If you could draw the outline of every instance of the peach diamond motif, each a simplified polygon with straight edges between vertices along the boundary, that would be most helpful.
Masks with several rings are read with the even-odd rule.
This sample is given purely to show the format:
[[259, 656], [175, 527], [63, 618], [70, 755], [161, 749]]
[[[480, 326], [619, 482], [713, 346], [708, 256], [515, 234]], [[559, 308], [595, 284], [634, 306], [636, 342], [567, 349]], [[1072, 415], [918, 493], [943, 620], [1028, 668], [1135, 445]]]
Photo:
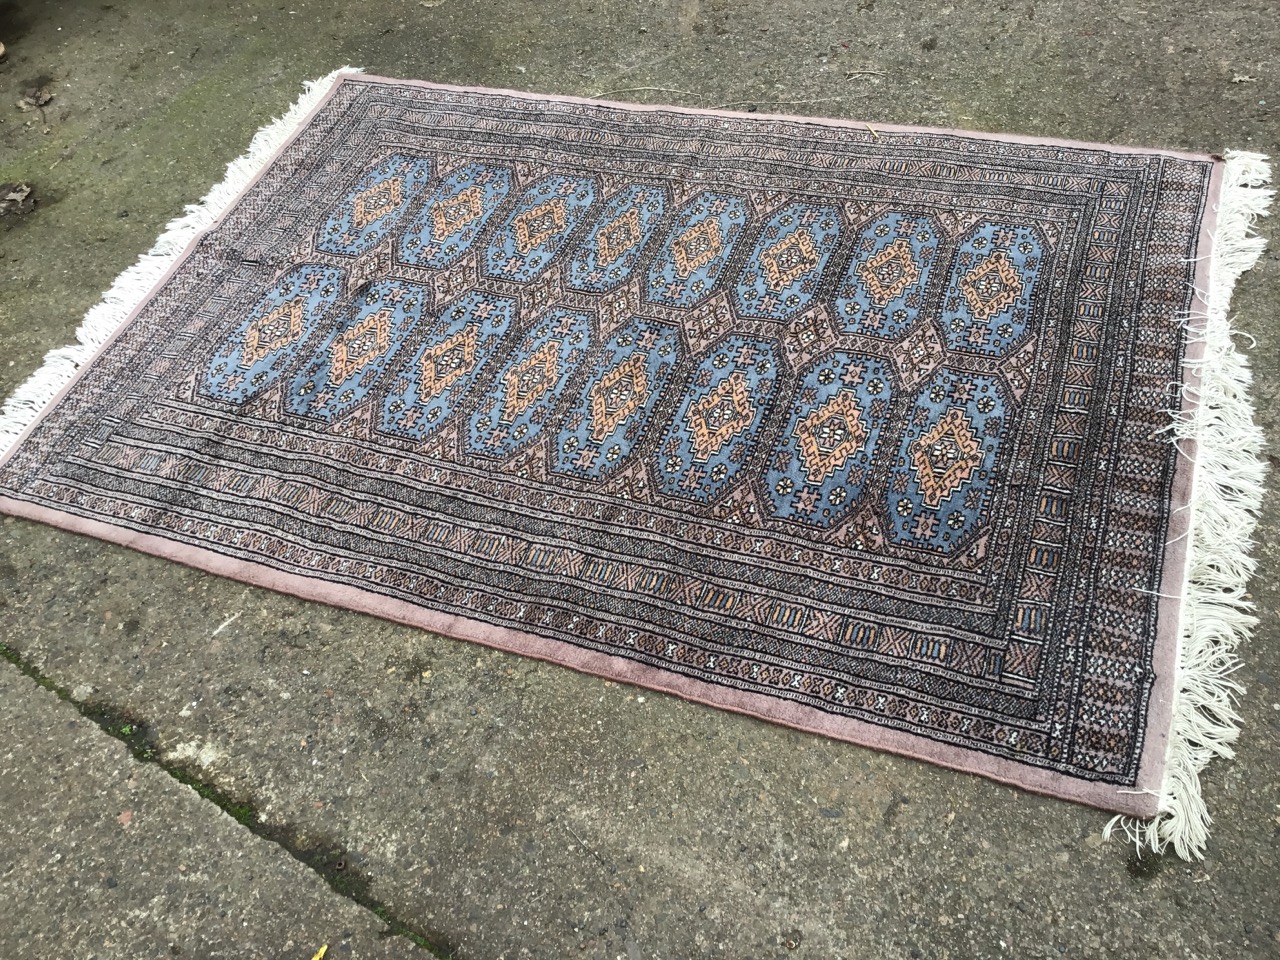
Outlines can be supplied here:
[[591, 391], [592, 430], [591, 435], [594, 441], [601, 443], [617, 429], [620, 424], [642, 407], [648, 398], [648, 386], [646, 374], [646, 355], [642, 353], [633, 353], [605, 374], [594, 386]]
[[672, 251], [677, 275], [683, 279], [688, 278], [693, 272], [711, 262], [724, 248], [718, 221], [713, 218], [708, 218], [692, 226], [673, 242]]
[[554, 386], [559, 376], [559, 353], [562, 343], [557, 340], [549, 340], [536, 351], [511, 369], [504, 378], [506, 389], [500, 421], [504, 423], [512, 423]]
[[302, 335], [304, 324], [304, 311], [307, 301], [306, 296], [299, 296], [293, 300], [279, 305], [251, 325], [246, 333], [239, 366], [247, 370], [270, 354], [296, 341]]
[[916, 479], [921, 491], [924, 504], [931, 508], [936, 508], [969, 479], [982, 463], [983, 457], [980, 442], [974, 433], [968, 416], [962, 408], [953, 407], [935, 424], [912, 444], [910, 456]]
[[334, 341], [331, 351], [331, 368], [329, 381], [332, 386], [339, 386], [353, 374], [385, 352], [391, 345], [391, 327], [394, 313], [389, 309], [383, 309], [366, 317]]
[[567, 213], [565, 202], [562, 198], [557, 197], [519, 214], [513, 221], [515, 231], [517, 248], [521, 254], [526, 254], [565, 228]]
[[637, 210], [632, 206], [598, 234], [597, 239], [598, 264], [603, 267], [611, 264], [625, 254], [642, 236], [642, 228]]
[[403, 200], [403, 177], [394, 177], [378, 183], [363, 191], [355, 197], [352, 223], [357, 230], [361, 230], [400, 206]]
[[1023, 291], [1023, 279], [1004, 251], [997, 251], [974, 267], [960, 282], [959, 287], [976, 319], [984, 322], [1004, 311], [1016, 301]]
[[872, 300], [880, 306], [884, 306], [899, 296], [919, 279], [920, 269], [914, 257], [910, 243], [906, 239], [898, 238], [870, 259], [857, 266], [858, 275], [863, 281]]
[[432, 205], [431, 216], [433, 237], [438, 241], [442, 241], [479, 217], [484, 213], [483, 201], [485, 193], [481, 187], [473, 185], [460, 192], [455, 196]]
[[819, 256], [812, 236], [808, 230], [800, 228], [765, 251], [760, 257], [768, 286], [775, 291], [781, 291], [819, 263]]
[[687, 415], [692, 441], [693, 456], [696, 461], [705, 462], [718, 453], [737, 435], [743, 431], [752, 423], [755, 412], [751, 401], [747, 377], [740, 371], [735, 371], [692, 405]]
[[476, 327], [472, 324], [468, 325], [425, 353], [420, 362], [421, 383], [420, 390], [421, 402], [428, 402], [441, 395], [475, 366], [477, 345]]
[[795, 431], [802, 463], [809, 482], [819, 485], [844, 466], [848, 459], [860, 450], [868, 437], [868, 432], [862, 421], [856, 395], [846, 390], [842, 390], [810, 413], [797, 424]]

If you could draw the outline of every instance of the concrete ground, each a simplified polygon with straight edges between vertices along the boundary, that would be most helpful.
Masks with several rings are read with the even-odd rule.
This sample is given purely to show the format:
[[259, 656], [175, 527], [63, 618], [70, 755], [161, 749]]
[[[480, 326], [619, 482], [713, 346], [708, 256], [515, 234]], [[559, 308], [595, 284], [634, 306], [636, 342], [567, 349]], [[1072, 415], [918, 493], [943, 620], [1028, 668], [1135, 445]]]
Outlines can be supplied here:
[[[1106, 815], [1081, 807], [232, 583], [95, 541], [8, 519], [0, 527], [0, 638], [11, 662], [0, 669], [0, 957], [309, 957], [326, 942], [332, 956], [679, 958], [1280, 957], [1280, 504], [1267, 500], [1253, 591], [1263, 622], [1248, 649], [1239, 758], [1210, 767], [1204, 789], [1217, 822], [1204, 863], [1134, 858], [1122, 844], [1101, 842]], [[202, 196], [253, 134], [297, 96], [301, 81], [351, 62], [383, 75], [655, 102], [720, 105], [1211, 151], [1234, 146], [1280, 155], [1280, 26], [1271, 0], [1180, 0], [1136, 6], [1060, 0], [941, 4], [883, 0], [367, 0], [361, 3], [0, 1], [0, 181], [29, 181], [37, 203], [29, 213], [0, 216], [0, 396], [22, 381], [186, 202]], [[1280, 467], [1280, 244], [1237, 288], [1237, 321], [1252, 343], [1258, 413]], [[24, 112], [16, 101], [41, 88], [53, 98]]]

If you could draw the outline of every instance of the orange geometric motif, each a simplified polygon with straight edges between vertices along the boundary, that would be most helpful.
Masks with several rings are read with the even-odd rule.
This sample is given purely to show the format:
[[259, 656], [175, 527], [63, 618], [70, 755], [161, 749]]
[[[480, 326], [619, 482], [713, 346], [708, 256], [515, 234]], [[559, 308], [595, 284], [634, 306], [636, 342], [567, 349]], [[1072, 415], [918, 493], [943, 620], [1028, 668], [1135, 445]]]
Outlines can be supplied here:
[[755, 413], [751, 400], [748, 380], [741, 371], [735, 371], [708, 393], [700, 398], [690, 407], [687, 420], [692, 440], [693, 458], [703, 463], [720, 452], [727, 443], [751, 424]]
[[291, 301], [278, 305], [266, 315], [251, 324], [246, 334], [239, 364], [241, 368], [247, 369], [270, 354], [292, 343], [302, 335], [304, 323], [304, 311], [307, 301], [307, 296], [300, 296]]
[[425, 353], [420, 362], [420, 402], [427, 403], [441, 395], [475, 366], [477, 343], [476, 327], [472, 323], [468, 325]]
[[391, 345], [391, 329], [393, 318], [393, 310], [383, 309], [366, 317], [336, 340], [331, 349], [331, 367], [329, 383], [336, 387], [346, 381], [350, 376], [385, 352]]
[[561, 341], [549, 340], [530, 356], [509, 370], [505, 377], [506, 392], [499, 422], [512, 423], [556, 383], [559, 376], [559, 356]]
[[432, 205], [431, 216], [433, 237], [438, 241], [442, 241], [482, 215], [484, 211], [484, 191], [480, 186], [474, 185], [461, 191], [455, 196]]
[[673, 243], [672, 250], [676, 274], [683, 279], [689, 277], [694, 271], [710, 262], [722, 251], [723, 245], [718, 220], [709, 217], [692, 226]]
[[643, 230], [637, 209], [632, 207], [622, 214], [608, 226], [599, 232], [597, 239], [598, 265], [607, 267], [628, 251], [642, 235]]
[[959, 287], [976, 319], [984, 322], [1011, 306], [1021, 294], [1023, 289], [1023, 278], [1003, 251], [997, 251], [973, 268], [960, 282]]
[[951, 407], [942, 418], [911, 445], [911, 460], [924, 504], [935, 509], [956, 490], [970, 479], [983, 461], [981, 443], [975, 435], [969, 418], [963, 408]]
[[766, 281], [770, 288], [776, 291], [782, 290], [803, 274], [818, 264], [819, 256], [811, 232], [801, 227], [761, 254], [761, 263], [764, 269]]
[[795, 428], [802, 463], [809, 482], [820, 485], [829, 477], [844, 466], [848, 459], [860, 450], [869, 434], [860, 417], [860, 408], [856, 395], [849, 391], [843, 390], [812, 411]]
[[552, 236], [565, 228], [567, 211], [564, 199], [557, 197], [517, 215], [513, 222], [515, 228], [517, 248], [521, 254], [526, 254]]
[[403, 179], [398, 176], [376, 184], [355, 196], [353, 217], [352, 221], [355, 228], [361, 230], [399, 206], [403, 199]]
[[917, 281], [920, 275], [920, 269], [914, 257], [910, 243], [901, 237], [894, 241], [869, 260], [858, 265], [857, 271], [873, 301], [883, 307], [896, 298]]
[[592, 415], [591, 437], [598, 443], [602, 442], [615, 431], [620, 424], [642, 407], [648, 398], [647, 369], [647, 356], [642, 353], [633, 353], [605, 374], [593, 387], [590, 394]]

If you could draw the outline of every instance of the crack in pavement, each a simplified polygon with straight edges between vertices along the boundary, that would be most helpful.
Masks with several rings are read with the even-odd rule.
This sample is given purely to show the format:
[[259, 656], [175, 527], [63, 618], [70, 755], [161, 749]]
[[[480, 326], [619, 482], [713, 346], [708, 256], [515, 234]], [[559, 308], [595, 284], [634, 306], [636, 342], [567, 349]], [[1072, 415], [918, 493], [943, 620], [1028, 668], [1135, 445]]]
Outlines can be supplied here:
[[339, 842], [326, 838], [305, 842], [293, 826], [263, 823], [252, 801], [233, 797], [186, 766], [161, 756], [156, 736], [149, 724], [132, 713], [101, 702], [77, 701], [71, 692], [43, 674], [21, 654], [6, 644], [0, 642], [0, 656], [29, 679], [75, 709], [109, 736], [123, 743], [138, 762], [157, 767], [230, 816], [256, 836], [268, 841], [313, 871], [336, 893], [377, 916], [386, 928], [385, 937], [402, 937], [441, 960], [461, 960], [454, 949], [446, 945], [444, 940], [401, 918], [371, 893], [371, 879], [356, 867], [348, 850]]

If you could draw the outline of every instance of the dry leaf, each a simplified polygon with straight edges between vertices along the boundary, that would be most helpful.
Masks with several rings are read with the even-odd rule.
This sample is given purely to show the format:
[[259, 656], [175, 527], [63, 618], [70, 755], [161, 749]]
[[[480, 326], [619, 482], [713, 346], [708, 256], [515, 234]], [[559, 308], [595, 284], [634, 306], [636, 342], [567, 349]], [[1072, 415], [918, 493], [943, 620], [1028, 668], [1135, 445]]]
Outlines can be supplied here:
[[21, 183], [13, 183], [0, 186], [0, 200], [5, 201], [20, 203], [26, 199], [31, 193], [31, 189], [29, 185]]
[[43, 107], [53, 99], [55, 94], [46, 87], [30, 88], [25, 91], [17, 102], [18, 108], [25, 112]]

